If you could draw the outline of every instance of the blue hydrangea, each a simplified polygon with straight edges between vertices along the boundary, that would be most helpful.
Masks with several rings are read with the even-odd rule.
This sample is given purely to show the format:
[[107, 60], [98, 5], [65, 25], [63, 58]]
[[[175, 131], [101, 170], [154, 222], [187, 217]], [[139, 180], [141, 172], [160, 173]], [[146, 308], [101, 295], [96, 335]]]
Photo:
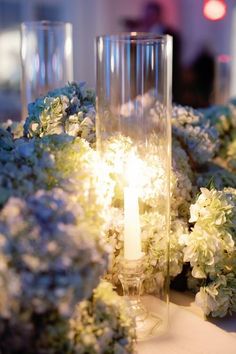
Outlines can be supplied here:
[[[4, 290], [0, 296], [0, 318], [14, 316], [18, 321], [21, 314], [45, 313], [56, 309], [61, 316], [68, 317], [73, 311], [74, 307], [78, 301], [89, 297], [99, 281], [99, 277], [106, 271], [108, 263], [108, 250], [99, 233], [99, 224], [94, 228], [94, 221], [87, 220], [82, 206], [77, 199], [76, 203], [69, 194], [60, 189], [53, 189], [47, 192], [40, 190], [25, 200], [13, 197], [6, 203], [0, 214], [0, 257], [1, 261], [0, 274], [0, 282]], [[10, 277], [5, 277], [5, 273], [9, 271]], [[3, 296], [6, 291], [6, 297]]]
[[173, 108], [172, 119], [173, 135], [178, 139], [182, 146], [186, 151], [190, 158], [193, 164], [200, 165], [205, 163], [210, 160], [215, 156], [219, 149], [219, 137], [218, 133], [216, 129], [207, 118], [197, 111], [189, 107], [176, 106]]
[[29, 115], [26, 119], [24, 126], [24, 135], [28, 137], [41, 137], [46, 135], [66, 133], [73, 136], [80, 136], [87, 139], [88, 141], [93, 142], [95, 138], [95, 95], [94, 91], [87, 89], [85, 83], [77, 84], [73, 82], [62, 88], [56, 89], [50, 92], [45, 96], [41, 97], [34, 102], [30, 103], [28, 107], [28, 111]]

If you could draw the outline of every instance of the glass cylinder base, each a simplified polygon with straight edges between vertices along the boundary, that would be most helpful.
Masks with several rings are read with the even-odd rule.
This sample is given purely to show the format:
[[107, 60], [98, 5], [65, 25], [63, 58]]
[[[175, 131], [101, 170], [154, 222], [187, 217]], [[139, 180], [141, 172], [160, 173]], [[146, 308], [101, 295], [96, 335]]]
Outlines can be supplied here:
[[128, 260], [124, 259], [121, 261], [119, 279], [121, 283], [123, 291], [123, 295], [127, 297], [130, 303], [130, 308], [131, 316], [135, 318], [137, 340], [143, 340], [147, 339], [156, 335], [158, 330], [162, 323], [161, 318], [155, 313], [149, 311], [142, 301], [141, 296], [142, 285], [144, 278], [144, 264], [145, 256], [144, 256], [137, 260]]

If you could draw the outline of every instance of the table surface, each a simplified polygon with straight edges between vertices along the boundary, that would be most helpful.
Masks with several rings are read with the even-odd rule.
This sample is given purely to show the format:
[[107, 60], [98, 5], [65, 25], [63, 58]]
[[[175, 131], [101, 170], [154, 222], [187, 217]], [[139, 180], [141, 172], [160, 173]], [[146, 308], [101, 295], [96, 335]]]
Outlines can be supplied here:
[[221, 319], [214, 319], [206, 321], [200, 308], [195, 305], [193, 296], [188, 293], [182, 293], [172, 292], [171, 295], [169, 329], [163, 336], [145, 341], [139, 342], [137, 346], [137, 350], [138, 354], [223, 354], [236, 354], [236, 313], [234, 316]]

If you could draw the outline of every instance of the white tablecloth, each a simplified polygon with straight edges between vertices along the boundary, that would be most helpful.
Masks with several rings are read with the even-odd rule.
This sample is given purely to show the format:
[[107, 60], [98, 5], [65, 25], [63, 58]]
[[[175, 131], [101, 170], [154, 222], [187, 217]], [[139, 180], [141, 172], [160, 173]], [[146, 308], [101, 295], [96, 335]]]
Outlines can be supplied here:
[[139, 342], [137, 346], [137, 350], [138, 354], [236, 354], [236, 315], [230, 318], [213, 320], [214, 321], [205, 321], [201, 311], [194, 303], [193, 297], [184, 294], [172, 293], [170, 308], [170, 322], [169, 329], [166, 334], [161, 337], [155, 338], [147, 341]]

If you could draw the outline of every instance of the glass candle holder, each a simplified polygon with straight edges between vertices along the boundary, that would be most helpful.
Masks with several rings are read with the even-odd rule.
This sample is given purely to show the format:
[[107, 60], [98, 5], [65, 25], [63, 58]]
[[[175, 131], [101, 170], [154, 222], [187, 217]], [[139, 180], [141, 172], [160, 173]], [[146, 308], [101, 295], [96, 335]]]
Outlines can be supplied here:
[[21, 86], [22, 98], [22, 119], [26, 119], [28, 104], [32, 102], [49, 91], [65, 85], [69, 81], [73, 81], [73, 63], [72, 40], [72, 26], [70, 23], [43, 21], [35, 22], [26, 22], [21, 24], [21, 52], [22, 74]]
[[129, 297], [131, 304], [130, 308], [136, 320], [138, 338], [142, 339], [163, 332], [166, 328], [168, 316], [169, 254], [170, 191], [171, 147], [171, 125], [170, 121], [172, 82], [172, 38], [168, 36], [157, 36], [153, 34], [137, 33], [109, 36], [101, 36], [96, 39], [97, 59], [97, 148], [113, 183], [113, 192], [107, 217], [109, 226], [107, 236], [111, 241], [114, 247], [113, 262], [110, 277], [118, 288], [121, 282], [124, 295]]

